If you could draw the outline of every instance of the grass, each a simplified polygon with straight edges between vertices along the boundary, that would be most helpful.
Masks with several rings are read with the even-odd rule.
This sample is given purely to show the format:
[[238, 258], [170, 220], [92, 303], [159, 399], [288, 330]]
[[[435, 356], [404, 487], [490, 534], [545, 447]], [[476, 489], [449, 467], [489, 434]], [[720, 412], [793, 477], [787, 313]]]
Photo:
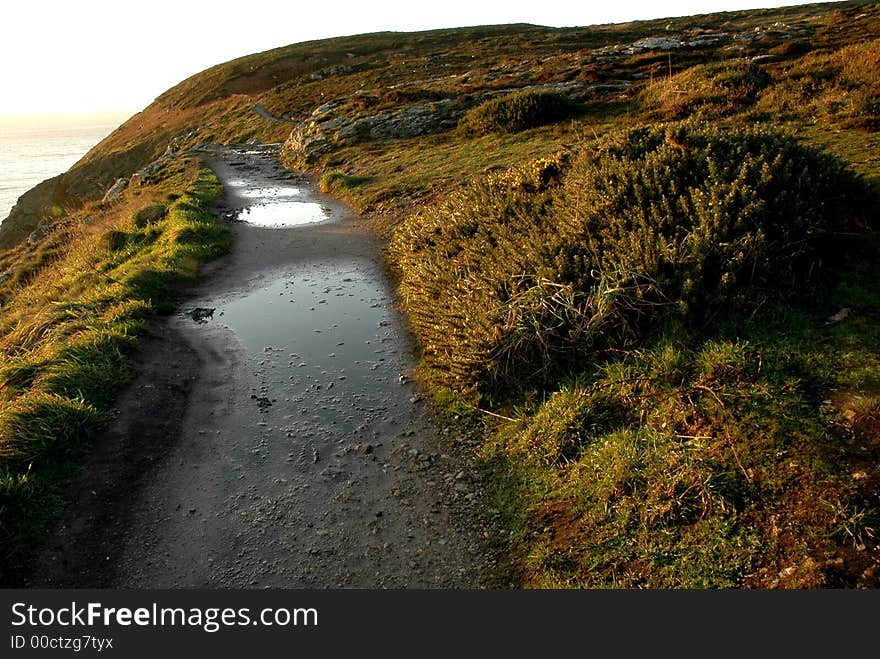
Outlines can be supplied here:
[[371, 180], [367, 177], [348, 175], [343, 172], [334, 170], [326, 173], [320, 178], [319, 185], [320, 191], [346, 199], [355, 204], [361, 195], [361, 188]]
[[[7, 281], [2, 289], [3, 315], [0, 324], [0, 481], [0, 523], [2, 583], [12, 584], [11, 570], [52, 522], [60, 487], [74, 471], [95, 432], [110, 418], [114, 396], [130, 375], [128, 356], [147, 318], [172, 306], [172, 286], [195, 273], [200, 263], [224, 252], [228, 244], [227, 231], [205, 209], [222, 189], [213, 173], [190, 160], [176, 162], [162, 182], [132, 192], [100, 213], [69, 217], [48, 236], [63, 236], [64, 248], [52, 249], [52, 259], [33, 259], [33, 252], [47, 252], [45, 245], [23, 246], [5, 256], [9, 264], [28, 273]], [[172, 202], [148, 200], [175, 197]]]
[[795, 61], [785, 72], [783, 79], [762, 94], [757, 105], [757, 111], [777, 116], [788, 117], [807, 115], [842, 127], [878, 130], [880, 126], [880, 84], [875, 73], [880, 63], [880, 38], [843, 47], [830, 53], [822, 52], [811, 53]]
[[671, 120], [694, 116], [707, 117], [727, 116], [749, 109], [756, 101], [758, 97], [772, 82], [772, 76], [759, 64], [737, 61], [696, 65], [686, 69], [680, 73], [659, 79], [647, 87], [640, 97], [646, 111], [662, 120]]
[[514, 550], [525, 567], [524, 584], [540, 587], [870, 587], [871, 550], [880, 518], [873, 504], [877, 485], [853, 478], [865, 468], [875, 475], [879, 448], [876, 436], [853, 440], [853, 430], [877, 412], [869, 403], [847, 421], [845, 404], [823, 398], [834, 389], [871, 387], [873, 382], [854, 377], [853, 362], [864, 359], [869, 371], [877, 365], [877, 334], [873, 328], [828, 329], [821, 318], [791, 311], [789, 317], [728, 323], [711, 333], [662, 335], [636, 350], [614, 354], [566, 380], [544, 401], [520, 412], [522, 419], [498, 430], [484, 448], [484, 460], [494, 477], [522, 494], [514, 509], [504, 503], [510, 492], [495, 492], [496, 508], [508, 512], [498, 526], [514, 529]]

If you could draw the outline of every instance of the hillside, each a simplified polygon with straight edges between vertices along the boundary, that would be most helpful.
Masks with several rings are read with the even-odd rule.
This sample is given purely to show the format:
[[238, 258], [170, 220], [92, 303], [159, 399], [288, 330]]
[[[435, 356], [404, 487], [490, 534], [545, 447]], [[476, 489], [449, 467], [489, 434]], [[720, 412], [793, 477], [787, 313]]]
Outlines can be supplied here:
[[351, 203], [388, 242], [387, 261], [421, 350], [420, 380], [438, 404], [475, 438], [474, 466], [486, 483], [487, 544], [509, 556], [496, 585], [555, 587], [877, 587], [880, 510], [880, 349], [876, 218], [880, 167], [880, 4], [845, 2], [591, 27], [486, 26], [413, 33], [380, 33], [296, 44], [223, 63], [179, 83], [125, 123], [67, 172], [27, 192], [0, 227], [0, 379], [0, 456], [4, 460], [2, 520], [9, 557], [21, 553], [41, 527], [22, 527], [17, 517], [47, 518], [68, 456], [64, 441], [88, 442], [113, 404], [107, 380], [124, 380], [125, 357], [144, 320], [171, 304], [167, 287], [225, 248], [223, 229], [203, 216], [214, 185], [195, 154], [204, 143], [280, 142], [283, 164], [318, 178], [323, 189]]

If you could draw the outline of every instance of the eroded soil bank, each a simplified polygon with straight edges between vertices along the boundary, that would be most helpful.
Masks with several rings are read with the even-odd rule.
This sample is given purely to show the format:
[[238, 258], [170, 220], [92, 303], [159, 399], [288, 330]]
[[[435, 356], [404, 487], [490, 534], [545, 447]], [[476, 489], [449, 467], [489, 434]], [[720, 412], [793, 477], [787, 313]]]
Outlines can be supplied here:
[[[456, 458], [457, 433], [437, 424], [408, 375], [413, 365], [412, 349], [380, 266], [378, 243], [345, 208], [312, 190], [307, 181], [277, 166], [273, 147], [243, 147], [209, 152], [207, 159], [224, 183], [226, 195], [217, 212], [233, 224], [234, 248], [230, 255], [211, 264], [181, 306], [179, 313], [154, 325], [135, 358], [139, 375], [120, 397], [118, 417], [95, 447], [61, 522], [34, 563], [28, 585], [50, 587], [162, 588], [167, 587], [481, 587], [489, 563], [480, 546], [481, 531], [474, 515], [480, 493]], [[258, 226], [247, 219], [270, 225], [292, 221], [296, 226]]]

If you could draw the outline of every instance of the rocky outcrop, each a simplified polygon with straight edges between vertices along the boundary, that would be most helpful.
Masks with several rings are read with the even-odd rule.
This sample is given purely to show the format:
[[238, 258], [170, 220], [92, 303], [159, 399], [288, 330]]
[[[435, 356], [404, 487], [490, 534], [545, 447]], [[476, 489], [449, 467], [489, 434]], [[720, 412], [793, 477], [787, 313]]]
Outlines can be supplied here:
[[[370, 141], [380, 141], [411, 138], [451, 130], [470, 108], [493, 98], [524, 90], [551, 91], [564, 94], [575, 100], [579, 100], [590, 91], [598, 91], [598, 85], [588, 86], [581, 82], [562, 82], [516, 88], [492, 90], [471, 94], [464, 98], [449, 98], [428, 102], [406, 104], [365, 116], [356, 116], [353, 102], [359, 95], [333, 100], [315, 108], [310, 117], [296, 126], [283, 146], [283, 155], [288, 162], [310, 164], [317, 158], [340, 147]], [[634, 83], [623, 81], [627, 88]]]
[[698, 28], [680, 36], [646, 37], [631, 43], [604, 47], [593, 51], [594, 55], [600, 57], [614, 57], [640, 54], [650, 52], [697, 48], [717, 45], [731, 41], [733, 45], [752, 42], [767, 38], [787, 39], [804, 30], [805, 26], [798, 24], [789, 24], [778, 22], [771, 25], [755, 27], [752, 31], [733, 34], [702, 29]]
[[102, 201], [106, 202], [116, 198], [129, 187], [135, 187], [152, 182], [155, 175], [171, 160], [180, 153], [182, 138], [176, 137], [169, 142], [161, 156], [140, 168], [128, 177], [118, 177], [105, 194]]
[[34, 245], [42, 241], [42, 239], [50, 233], [50, 228], [41, 221], [37, 226], [31, 233], [28, 238], [27, 243], [30, 245]]
[[321, 80], [325, 78], [351, 74], [360, 68], [349, 65], [334, 65], [310, 74], [308, 78], [312, 81]]
[[688, 36], [674, 37], [647, 37], [629, 44], [610, 46], [593, 51], [596, 56], [603, 57], [626, 55], [632, 55], [650, 52], [675, 50], [689, 48], [696, 48], [715, 45], [730, 37], [725, 33], [708, 33]]
[[352, 109], [348, 99], [340, 99], [319, 106], [306, 121], [301, 122], [292, 132], [284, 146], [285, 157], [295, 162], [311, 163], [319, 156], [344, 145], [377, 140], [402, 139], [440, 132], [454, 128], [459, 118], [466, 112], [468, 105], [458, 99], [444, 99], [433, 102], [409, 104], [367, 116], [351, 118]]
[[181, 147], [181, 138], [173, 138], [167, 146], [164, 152], [160, 157], [137, 170], [130, 178], [128, 184], [130, 186], [139, 186], [151, 182], [156, 174], [171, 160], [180, 153]]
[[168, 144], [163, 154], [151, 162], [142, 167], [129, 177], [121, 176], [115, 180], [108, 190], [104, 194], [102, 201], [111, 201], [119, 196], [130, 186], [139, 186], [150, 182], [153, 177], [180, 151], [180, 138], [176, 138]]
[[455, 127], [459, 118], [464, 114], [466, 107], [460, 100], [444, 99], [436, 102], [414, 104], [357, 120], [341, 128], [336, 135], [338, 139], [347, 142], [407, 138], [444, 131]]
[[62, 176], [56, 176], [41, 183], [32, 188], [21, 196], [13, 207], [8, 217], [0, 223], [0, 250], [10, 247], [28, 238], [39, 224], [42, 218], [47, 214], [50, 203], [55, 194]]
[[768, 38], [789, 38], [795, 34], [804, 30], [803, 26], [795, 24], [789, 24], [777, 22], [771, 25], [759, 26], [750, 31], [739, 33], [733, 36], [733, 40], [737, 42], [753, 42]]

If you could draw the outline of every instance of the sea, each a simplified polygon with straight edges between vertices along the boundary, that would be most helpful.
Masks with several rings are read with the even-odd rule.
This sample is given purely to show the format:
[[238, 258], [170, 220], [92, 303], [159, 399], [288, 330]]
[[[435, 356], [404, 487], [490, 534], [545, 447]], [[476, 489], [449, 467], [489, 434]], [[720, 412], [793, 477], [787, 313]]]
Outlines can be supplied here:
[[0, 221], [5, 219], [21, 195], [42, 181], [65, 172], [99, 142], [134, 113], [130, 112], [109, 113], [21, 117], [0, 117]]

